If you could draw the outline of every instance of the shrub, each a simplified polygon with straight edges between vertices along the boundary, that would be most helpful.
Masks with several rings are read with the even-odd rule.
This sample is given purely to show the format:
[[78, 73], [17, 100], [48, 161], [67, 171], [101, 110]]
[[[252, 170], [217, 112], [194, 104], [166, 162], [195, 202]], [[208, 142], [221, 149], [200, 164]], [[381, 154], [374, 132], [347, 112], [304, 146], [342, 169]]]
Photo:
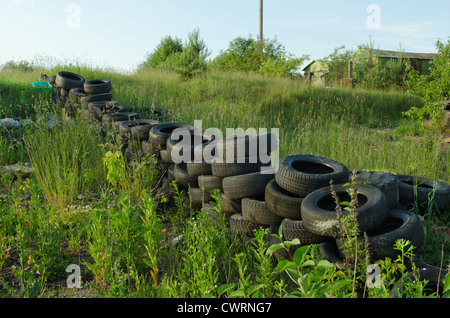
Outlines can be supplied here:
[[148, 68], [172, 71], [174, 71], [179, 74], [181, 78], [191, 78], [196, 75], [203, 73], [207, 68], [207, 64], [206, 60], [210, 53], [203, 39], [200, 38], [200, 33], [198, 29], [196, 29], [189, 33], [187, 42], [183, 45], [181, 40], [170, 36], [166, 36], [152, 53], [148, 55], [145, 62], [141, 64], [139, 68], [142, 70]]
[[183, 45], [181, 39], [177, 38], [173, 38], [170, 36], [165, 36], [161, 41], [161, 42], [153, 52], [146, 57], [146, 61], [141, 64], [140, 68], [148, 68], [146, 67], [154, 68], [158, 68], [162, 69], [172, 54], [183, 52]]
[[232, 72], [238, 71], [247, 72], [254, 72], [278, 77], [285, 76], [291, 76], [296, 75], [297, 68], [309, 57], [305, 55], [299, 58], [295, 58], [292, 54], [286, 52], [285, 47], [279, 43], [276, 39], [271, 40], [267, 39], [260, 41], [250, 36], [248, 38], [238, 37], [231, 41], [227, 50], [220, 53], [210, 64], [211, 68], [219, 71]]
[[413, 75], [407, 82], [410, 92], [423, 98], [424, 102], [424, 106], [420, 108], [416, 107], [412, 107], [408, 112], [404, 113], [411, 118], [422, 121], [428, 117], [432, 117], [435, 124], [437, 124], [442, 118], [443, 113], [440, 110], [442, 106], [442, 102], [450, 97], [450, 40], [448, 40], [447, 44], [437, 41], [436, 46], [438, 50], [438, 55], [436, 59], [430, 62], [430, 71], [429, 75], [421, 75], [420, 77], [416, 71]]

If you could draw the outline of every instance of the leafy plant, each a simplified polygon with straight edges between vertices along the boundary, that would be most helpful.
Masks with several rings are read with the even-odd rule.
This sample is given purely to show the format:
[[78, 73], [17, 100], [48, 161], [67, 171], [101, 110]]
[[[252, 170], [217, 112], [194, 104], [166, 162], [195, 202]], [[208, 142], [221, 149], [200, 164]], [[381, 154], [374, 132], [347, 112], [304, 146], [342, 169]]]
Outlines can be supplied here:
[[245, 72], [255, 72], [276, 77], [287, 76], [295, 76], [298, 68], [310, 56], [304, 55], [298, 59], [291, 54], [285, 51], [285, 47], [276, 40], [264, 39], [262, 42], [250, 36], [248, 38], [238, 37], [229, 43], [229, 47], [226, 51], [222, 51], [210, 64], [211, 69], [228, 72], [234, 72], [238, 71]]
[[438, 53], [437, 58], [431, 61], [430, 64], [429, 75], [423, 75], [419, 76], [417, 72], [413, 72], [413, 76], [408, 80], [409, 91], [423, 98], [424, 102], [424, 107], [414, 106], [404, 114], [409, 117], [422, 122], [430, 116], [435, 125], [442, 119], [443, 113], [441, 112], [442, 102], [446, 99], [450, 98], [450, 40], [448, 40], [446, 44], [440, 41], [437, 41], [436, 46]]

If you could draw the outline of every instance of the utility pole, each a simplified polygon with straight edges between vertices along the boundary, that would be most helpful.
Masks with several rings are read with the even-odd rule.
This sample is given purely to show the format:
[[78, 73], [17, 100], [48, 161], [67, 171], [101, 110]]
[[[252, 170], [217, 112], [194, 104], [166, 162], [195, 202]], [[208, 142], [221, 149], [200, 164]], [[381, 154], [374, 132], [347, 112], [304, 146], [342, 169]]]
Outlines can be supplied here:
[[263, 39], [263, 0], [260, 0], [260, 19], [259, 34], [259, 38], [262, 43]]

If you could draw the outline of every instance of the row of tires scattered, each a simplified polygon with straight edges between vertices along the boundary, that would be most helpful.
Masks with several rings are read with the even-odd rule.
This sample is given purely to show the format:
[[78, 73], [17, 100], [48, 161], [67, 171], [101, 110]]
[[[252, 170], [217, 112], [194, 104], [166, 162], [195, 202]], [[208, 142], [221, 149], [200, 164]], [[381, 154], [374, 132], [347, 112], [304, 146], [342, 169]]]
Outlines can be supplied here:
[[[341, 202], [350, 200], [348, 190], [352, 175], [345, 165], [334, 160], [314, 155], [296, 154], [281, 158], [276, 169], [271, 170], [270, 154], [278, 147], [272, 134], [236, 137], [223, 140], [215, 140], [215, 136], [199, 130], [189, 123], [165, 122], [169, 117], [163, 109], [155, 109], [145, 119], [131, 108], [114, 101], [111, 94], [109, 81], [97, 80], [70, 88], [76, 82], [84, 82], [80, 76], [69, 75], [69, 81], [58, 79], [60, 72], [54, 81], [64, 94], [66, 90], [71, 103], [77, 105], [104, 128], [112, 130], [119, 138], [125, 159], [131, 164], [140, 163], [143, 158], [153, 156], [157, 161], [155, 168], [160, 172], [160, 189], [170, 193], [172, 182], [176, 180], [186, 206], [204, 210], [213, 221], [222, 215], [232, 231], [245, 237], [252, 237], [255, 229], [266, 228], [268, 245], [281, 243], [273, 234], [278, 234], [280, 229], [284, 240], [298, 239], [301, 243], [292, 247], [292, 253], [301, 245], [320, 244], [321, 255], [330, 262], [337, 263], [344, 261], [339, 250], [343, 243], [337, 225], [336, 204], [331, 192], [330, 181], [333, 180], [334, 189]], [[372, 262], [387, 257], [396, 258], [397, 252], [393, 247], [396, 239], [407, 239], [419, 250], [424, 242], [424, 227], [418, 215], [408, 210], [414, 205], [425, 209], [431, 201], [442, 214], [446, 211], [449, 200], [450, 188], [447, 184], [425, 178], [374, 171], [358, 171], [358, 222], [361, 233], [367, 232]], [[214, 189], [219, 191], [221, 204], [220, 215], [212, 203], [214, 199], [211, 194]], [[288, 258], [287, 250], [281, 249], [274, 253], [276, 258]], [[250, 145], [257, 145], [255, 155], [250, 153]], [[216, 160], [204, 160], [207, 155]], [[183, 135], [180, 131], [189, 133]]]

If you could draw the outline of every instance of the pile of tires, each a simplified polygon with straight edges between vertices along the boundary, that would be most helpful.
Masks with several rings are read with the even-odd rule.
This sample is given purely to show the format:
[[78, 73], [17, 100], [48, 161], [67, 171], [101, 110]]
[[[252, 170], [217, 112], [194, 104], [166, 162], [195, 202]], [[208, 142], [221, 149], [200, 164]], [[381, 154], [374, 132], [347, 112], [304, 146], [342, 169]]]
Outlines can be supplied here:
[[65, 71], [57, 72], [57, 75], [49, 76], [48, 81], [52, 86], [52, 101], [56, 102], [58, 101], [65, 102], [69, 97], [70, 91], [72, 90], [76, 91], [84, 89], [85, 79], [80, 75], [70, 72]]
[[[282, 239], [289, 241], [297, 238], [301, 244], [291, 247], [293, 251], [300, 246], [320, 243], [322, 256], [331, 262], [343, 262], [342, 250], [343, 239], [340, 235], [336, 210], [336, 203], [331, 190], [330, 181], [333, 180], [335, 193], [341, 202], [350, 202], [350, 175], [348, 169], [342, 164], [330, 159], [312, 155], [292, 155], [281, 159], [279, 168], [274, 179], [266, 186], [265, 201], [271, 211], [283, 219], [279, 226], [274, 225], [269, 229], [267, 239], [270, 244], [276, 244], [281, 242], [272, 234], [278, 234], [281, 226]], [[360, 232], [368, 234], [371, 256], [371, 260], [375, 261], [386, 257], [395, 258], [397, 254], [393, 247], [396, 240], [401, 238], [409, 240], [416, 248], [420, 248], [424, 241], [424, 230], [420, 218], [412, 212], [396, 209], [398, 202], [398, 188], [396, 176], [381, 172], [367, 172], [363, 171], [358, 174], [360, 182], [357, 186], [358, 210], [357, 220]], [[289, 256], [285, 250], [279, 250], [275, 256], [279, 258], [284, 258]]]

